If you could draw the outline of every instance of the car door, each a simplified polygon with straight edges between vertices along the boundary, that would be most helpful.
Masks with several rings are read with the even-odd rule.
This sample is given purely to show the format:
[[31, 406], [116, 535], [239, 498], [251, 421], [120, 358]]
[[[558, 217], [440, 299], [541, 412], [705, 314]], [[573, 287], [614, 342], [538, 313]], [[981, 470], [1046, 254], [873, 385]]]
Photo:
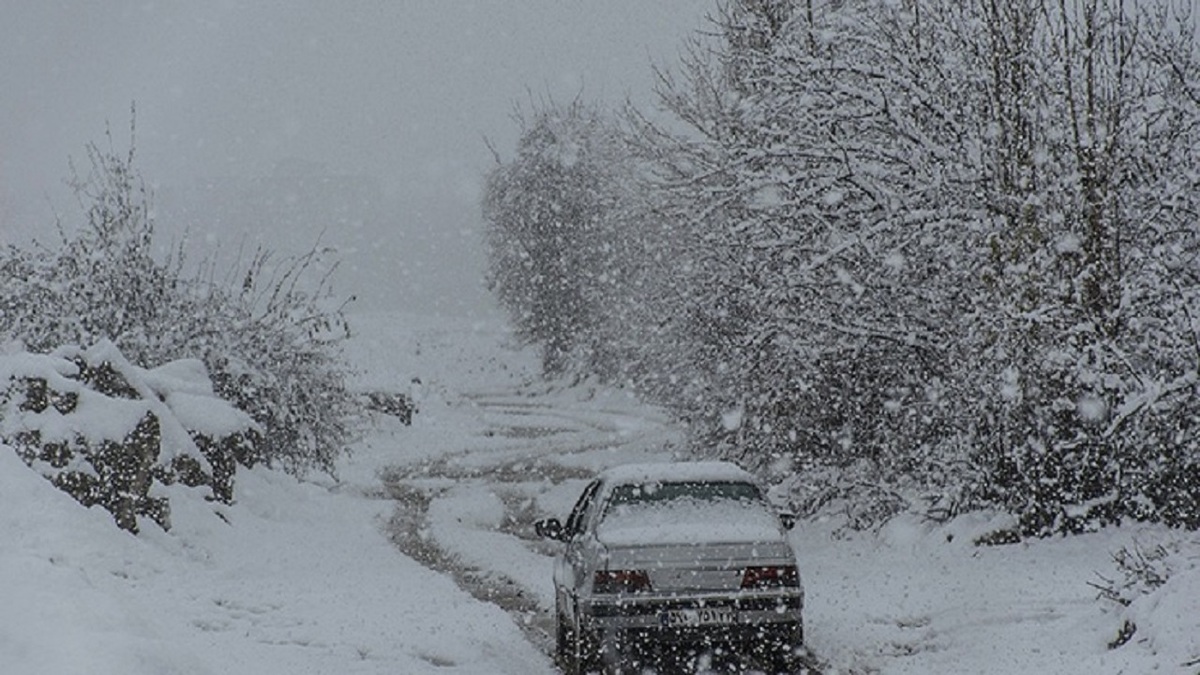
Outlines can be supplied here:
[[554, 583], [560, 606], [572, 617], [575, 612], [575, 604], [581, 584], [586, 577], [584, 573], [585, 557], [585, 527], [601, 484], [599, 480], [594, 480], [584, 489], [576, 503], [563, 528], [564, 549], [561, 555], [556, 558], [554, 574]]

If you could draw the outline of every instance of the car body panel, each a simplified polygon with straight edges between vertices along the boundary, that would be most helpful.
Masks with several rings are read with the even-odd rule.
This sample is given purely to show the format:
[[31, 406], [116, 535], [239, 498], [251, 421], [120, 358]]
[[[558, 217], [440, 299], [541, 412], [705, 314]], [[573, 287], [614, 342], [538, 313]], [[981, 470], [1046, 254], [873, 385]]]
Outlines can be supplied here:
[[[801, 647], [804, 590], [795, 567], [796, 559], [780, 519], [769, 507], [748, 473], [726, 462], [689, 463], [629, 465], [606, 471], [584, 489], [560, 535], [565, 544], [555, 563], [554, 578], [558, 613], [575, 634], [594, 636], [598, 642], [620, 643], [635, 640], [656, 643], [687, 643], [776, 641], [784, 651]], [[787, 582], [772, 582], [760, 587], [742, 588], [747, 568], [789, 568], [793, 569]], [[629, 570], [637, 573], [629, 588], [619, 585], [614, 592], [598, 592], [594, 586], [597, 573], [623, 575]]]

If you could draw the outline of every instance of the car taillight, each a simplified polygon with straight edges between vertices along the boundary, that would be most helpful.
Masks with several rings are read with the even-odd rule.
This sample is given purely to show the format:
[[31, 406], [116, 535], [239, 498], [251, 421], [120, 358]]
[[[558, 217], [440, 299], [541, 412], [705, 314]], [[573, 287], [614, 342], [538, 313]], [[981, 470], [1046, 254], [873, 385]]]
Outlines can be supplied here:
[[647, 572], [639, 570], [615, 570], [613, 571], [596, 571], [594, 578], [593, 591], [598, 594], [631, 593], [651, 591], [651, 584]]
[[793, 565], [785, 565], [783, 566], [753, 566], [745, 569], [741, 586], [744, 589], [781, 587], [797, 587], [799, 583], [799, 576], [797, 567]]

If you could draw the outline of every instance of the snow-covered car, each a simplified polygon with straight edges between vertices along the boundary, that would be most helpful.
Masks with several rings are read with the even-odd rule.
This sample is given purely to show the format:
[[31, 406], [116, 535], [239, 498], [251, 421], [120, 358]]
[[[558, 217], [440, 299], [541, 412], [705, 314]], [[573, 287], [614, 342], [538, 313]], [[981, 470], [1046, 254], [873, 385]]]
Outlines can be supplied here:
[[557, 659], [566, 673], [573, 675], [599, 669], [611, 672], [661, 659], [679, 659], [703, 653], [741, 655], [776, 671], [792, 669], [803, 642], [802, 608], [805, 597], [795, 556], [786, 536], [795, 518], [777, 515], [750, 474], [729, 462], [701, 462], [624, 465], [607, 470], [586, 486], [565, 523], [551, 517], [536, 522], [538, 535], [564, 542], [554, 566]]

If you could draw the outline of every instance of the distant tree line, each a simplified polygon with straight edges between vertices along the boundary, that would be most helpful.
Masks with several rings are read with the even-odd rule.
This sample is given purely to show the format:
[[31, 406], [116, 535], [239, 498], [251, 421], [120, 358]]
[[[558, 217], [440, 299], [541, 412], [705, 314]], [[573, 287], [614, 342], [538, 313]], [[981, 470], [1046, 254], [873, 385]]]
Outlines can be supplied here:
[[1116, 0], [724, 0], [689, 45], [679, 68], [657, 72], [663, 118], [630, 108], [613, 113], [582, 101], [544, 105], [525, 116], [516, 155], [491, 171], [483, 204], [490, 246], [490, 283], [522, 337], [543, 347], [547, 373], [590, 373], [635, 389], [688, 422], [697, 449], [793, 476], [794, 496], [807, 509], [839, 505], [863, 525], [917, 504], [942, 517], [984, 507], [1015, 512], [1025, 535], [1083, 531], [1128, 518], [1200, 528], [1200, 63], [1190, 2]]

